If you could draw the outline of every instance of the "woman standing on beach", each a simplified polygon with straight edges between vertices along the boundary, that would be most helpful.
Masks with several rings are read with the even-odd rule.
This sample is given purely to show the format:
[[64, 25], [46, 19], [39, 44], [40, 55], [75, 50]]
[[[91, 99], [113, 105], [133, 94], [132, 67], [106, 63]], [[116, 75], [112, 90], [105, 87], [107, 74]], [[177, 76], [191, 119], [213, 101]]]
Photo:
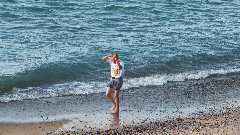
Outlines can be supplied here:
[[[114, 53], [112, 54], [108, 54], [110, 55], [104, 56], [103, 55], [102, 60], [106, 61], [110, 64], [111, 68], [111, 77], [107, 85], [106, 94], [107, 98], [109, 99], [112, 104], [112, 108], [110, 109], [111, 113], [119, 113], [119, 94], [120, 88], [121, 88], [123, 84], [124, 68], [124, 62], [119, 59], [118, 54]], [[112, 97], [112, 93], [114, 89], [114, 98]]]

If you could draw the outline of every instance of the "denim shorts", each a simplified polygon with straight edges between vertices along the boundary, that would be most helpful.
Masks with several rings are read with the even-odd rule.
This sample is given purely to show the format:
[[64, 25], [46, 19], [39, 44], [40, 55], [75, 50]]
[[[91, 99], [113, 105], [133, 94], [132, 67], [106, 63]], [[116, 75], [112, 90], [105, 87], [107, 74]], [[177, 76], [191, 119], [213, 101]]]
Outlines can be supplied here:
[[110, 78], [109, 83], [108, 81], [107, 87], [113, 88], [114, 90], [118, 90], [122, 87], [123, 83], [123, 78], [121, 77], [119, 78]]

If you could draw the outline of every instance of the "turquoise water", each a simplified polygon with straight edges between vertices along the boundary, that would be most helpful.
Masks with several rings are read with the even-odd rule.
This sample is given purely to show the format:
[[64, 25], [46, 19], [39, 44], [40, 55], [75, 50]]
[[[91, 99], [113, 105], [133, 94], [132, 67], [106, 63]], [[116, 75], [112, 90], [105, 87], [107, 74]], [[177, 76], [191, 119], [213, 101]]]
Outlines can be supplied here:
[[161, 85], [170, 81], [183, 81], [186, 79], [197, 79], [206, 77], [212, 74], [222, 74], [240, 71], [240, 47], [239, 43], [240, 19], [240, 3], [236, 0], [227, 1], [221, 0], [191, 1], [185, 0], [173, 1], [158, 1], [154, 0], [148, 1], [139, 1], [135, 0], [129, 1], [120, 0], [112, 1], [98, 1], [84, 0], [52, 1], [40, 0], [36, 1], [26, 0], [3, 0], [0, 5], [0, 101], [6, 102], [7, 101], [33, 98], [50, 97], [77, 94], [96, 93], [104, 91], [106, 82], [109, 76], [109, 65], [100, 60], [101, 57], [112, 52], [117, 52], [125, 63], [125, 83], [124, 90], [133, 87], [139, 87], [147, 85]]

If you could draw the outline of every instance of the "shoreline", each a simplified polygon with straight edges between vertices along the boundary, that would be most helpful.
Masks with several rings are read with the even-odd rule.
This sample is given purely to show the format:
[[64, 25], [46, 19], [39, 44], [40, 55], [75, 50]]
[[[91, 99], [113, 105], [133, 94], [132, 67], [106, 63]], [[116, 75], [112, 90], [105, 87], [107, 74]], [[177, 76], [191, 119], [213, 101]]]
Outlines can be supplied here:
[[[199, 132], [195, 132], [196, 127], [201, 127], [201, 130], [208, 132], [213, 132], [210, 125], [201, 121], [204, 125], [200, 125], [195, 120], [208, 119], [215, 120], [218, 122], [224, 123], [224, 121], [234, 121], [235, 126], [233, 128], [230, 122], [230, 128], [238, 130], [239, 121], [234, 119], [238, 119], [240, 114], [239, 108], [240, 104], [240, 81], [239, 74], [228, 74], [226, 75], [217, 75], [197, 80], [187, 80], [183, 82], [170, 82], [164, 85], [158, 86], [150, 86], [134, 88], [123, 90], [120, 94], [121, 103], [120, 104], [120, 113], [117, 117], [112, 115], [107, 111], [111, 106], [104, 93], [81, 95], [77, 95], [29, 100], [14, 101], [5, 103], [0, 103], [0, 129], [4, 129], [0, 133], [4, 135], [15, 131], [19, 134], [28, 134], [26, 131], [31, 131], [29, 134], [56, 134], [65, 133], [79, 134], [91, 132], [115, 132], [115, 129], [109, 130], [113, 127], [121, 127], [118, 131], [130, 133], [133, 129], [136, 133], [139, 129], [139, 133], [143, 132], [145, 133], [152, 132], [157, 134], [163, 131], [167, 133], [174, 134], [180, 132], [193, 132], [197, 134]], [[225, 115], [221, 111], [229, 111], [228, 114], [233, 116], [224, 119]], [[214, 131], [218, 129], [225, 131], [221, 126], [218, 126]], [[179, 130], [172, 131], [173, 126]], [[214, 114], [219, 115], [219, 117], [215, 117]], [[211, 124], [216, 126], [216, 123]]]

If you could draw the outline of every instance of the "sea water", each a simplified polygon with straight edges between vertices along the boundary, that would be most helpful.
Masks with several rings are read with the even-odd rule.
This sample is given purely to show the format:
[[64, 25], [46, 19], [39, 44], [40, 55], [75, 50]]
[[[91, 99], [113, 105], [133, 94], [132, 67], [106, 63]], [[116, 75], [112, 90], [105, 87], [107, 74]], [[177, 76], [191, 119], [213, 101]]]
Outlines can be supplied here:
[[152, 85], [162, 85], [170, 81], [183, 81], [187, 79], [195, 79], [204, 78], [213, 74], [222, 74], [240, 72], [240, 47], [239, 43], [240, 39], [239, 33], [240, 29], [240, 6], [239, 1], [235, 0], [228, 1], [222, 0], [204, 0], [200, 1], [178, 0], [164, 0], [160, 1], [154, 0], [113, 0], [109, 1], [77, 0], [58, 0], [54, 1], [46, 0], [2, 0], [0, 3], [0, 102], [8, 102], [14, 100], [32, 99], [46, 97], [52, 97], [77, 94], [99, 93], [105, 91], [106, 84], [110, 74], [110, 68], [108, 64], [100, 59], [101, 57], [113, 52], [118, 53], [121, 60], [125, 61], [125, 73], [123, 89]]

